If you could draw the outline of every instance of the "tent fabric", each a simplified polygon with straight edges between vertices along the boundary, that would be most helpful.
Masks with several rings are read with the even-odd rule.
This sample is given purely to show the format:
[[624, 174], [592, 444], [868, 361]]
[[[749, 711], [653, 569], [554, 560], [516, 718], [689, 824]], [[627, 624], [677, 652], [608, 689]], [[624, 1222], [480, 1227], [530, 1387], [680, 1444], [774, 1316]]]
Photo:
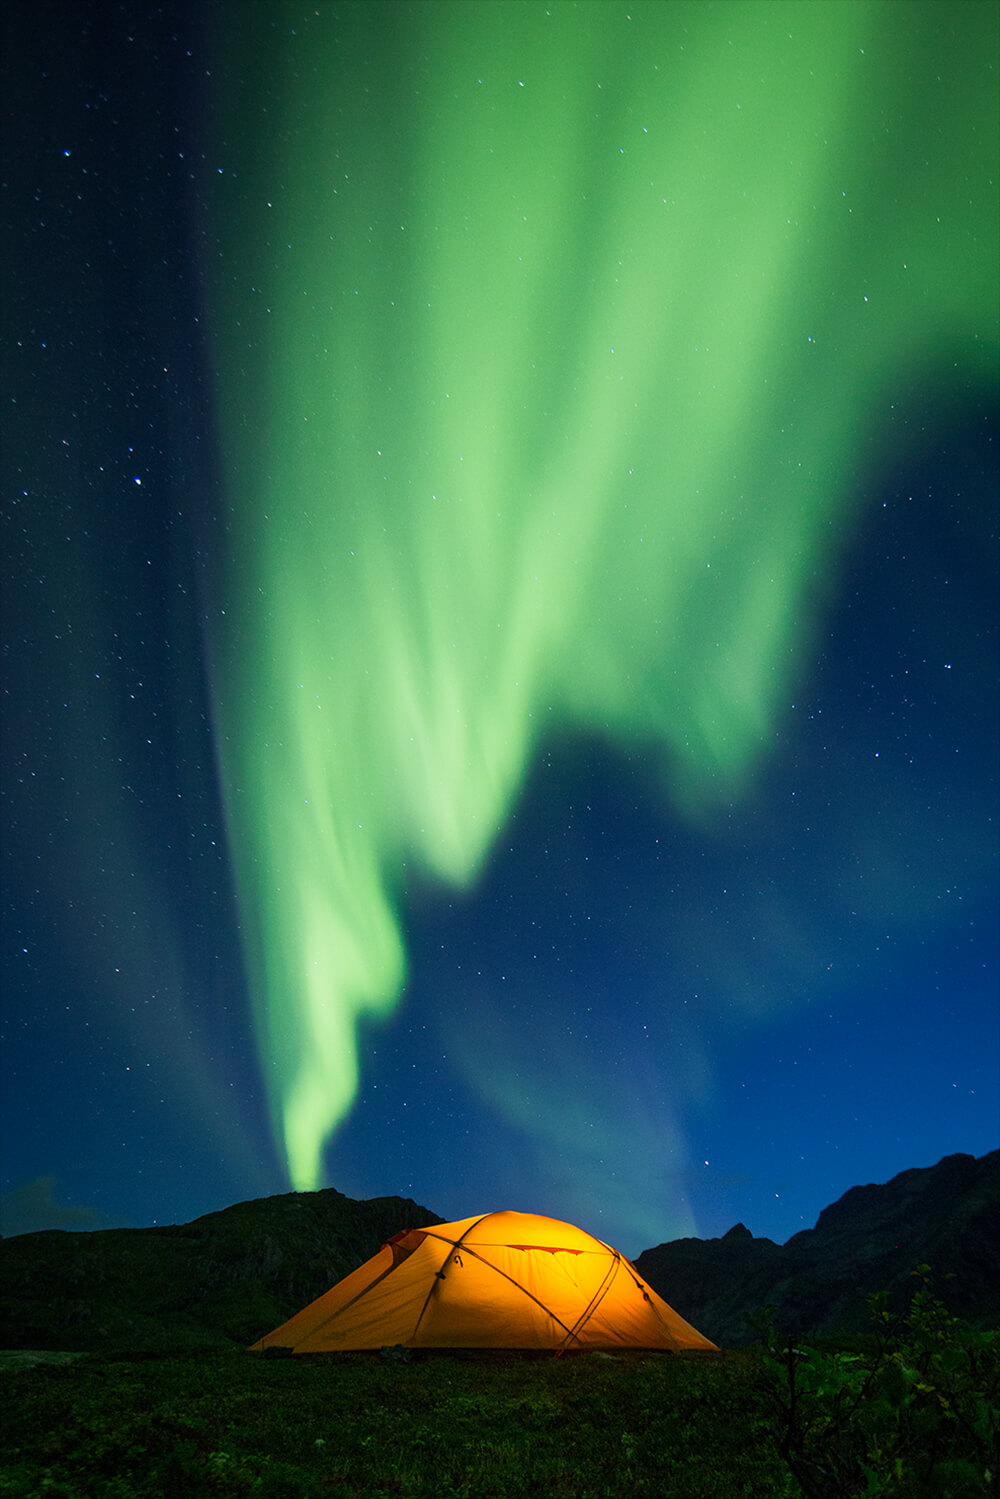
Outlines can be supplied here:
[[573, 1225], [531, 1214], [503, 1211], [403, 1232], [384, 1244], [376, 1255], [282, 1325], [252, 1345], [254, 1352], [276, 1346], [306, 1353], [375, 1349], [392, 1344], [416, 1348], [582, 1349], [587, 1348], [711, 1349], [715, 1347], [662, 1300], [620, 1253]]

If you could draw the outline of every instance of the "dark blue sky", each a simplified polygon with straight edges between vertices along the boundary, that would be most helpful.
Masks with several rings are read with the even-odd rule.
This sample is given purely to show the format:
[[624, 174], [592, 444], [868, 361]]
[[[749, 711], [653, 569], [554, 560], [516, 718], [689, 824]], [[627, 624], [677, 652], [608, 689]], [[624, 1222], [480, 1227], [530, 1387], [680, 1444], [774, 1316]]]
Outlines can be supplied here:
[[[326, 1153], [326, 1182], [353, 1196], [408, 1195], [447, 1218], [506, 1207], [567, 1217], [632, 1254], [679, 1233], [722, 1234], [736, 1221], [783, 1241], [849, 1187], [959, 1152], [986, 1153], [1000, 1136], [1000, 1008], [998, 1004], [998, 499], [996, 361], [904, 354], [873, 428], [850, 457], [854, 522], [811, 585], [819, 620], [748, 789], [701, 821], [675, 811], [655, 745], [622, 745], [563, 724], [541, 744], [476, 884], [457, 890], [416, 872], [399, 896], [410, 978], [392, 1017], [361, 1023], [359, 1097]], [[220, 782], [212, 640], [232, 546], [218, 435], [210, 283], [220, 251], [210, 214], [218, 148], [209, 42], [179, 7], [44, 3], [8, 22], [4, 470], [3, 947], [0, 1171], [4, 1230], [176, 1222], [290, 1185], [265, 1097], [269, 1061], [255, 1042], [246, 955], [254, 940], [238, 910]]]

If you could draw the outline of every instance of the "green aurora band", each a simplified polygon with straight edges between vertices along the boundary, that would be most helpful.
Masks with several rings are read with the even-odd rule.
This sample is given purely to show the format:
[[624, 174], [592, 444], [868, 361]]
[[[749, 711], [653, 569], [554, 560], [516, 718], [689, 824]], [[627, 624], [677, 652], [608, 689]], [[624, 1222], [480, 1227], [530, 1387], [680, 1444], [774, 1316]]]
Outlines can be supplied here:
[[413, 874], [469, 887], [490, 851], [542, 736], [576, 730], [658, 754], [675, 807], [695, 818], [738, 795], [772, 738], [837, 568], [864, 456], [895, 400], [937, 364], [988, 362], [996, 339], [996, 8], [990, 5], [847, 3], [428, 3], [232, 6], [220, 36], [218, 268], [212, 293], [231, 560], [214, 650], [221, 765], [258, 1032], [279, 1137], [298, 1190], [322, 1183], [324, 1146], [357, 1094], [359, 1019], [389, 1014], [407, 978], [397, 902]]

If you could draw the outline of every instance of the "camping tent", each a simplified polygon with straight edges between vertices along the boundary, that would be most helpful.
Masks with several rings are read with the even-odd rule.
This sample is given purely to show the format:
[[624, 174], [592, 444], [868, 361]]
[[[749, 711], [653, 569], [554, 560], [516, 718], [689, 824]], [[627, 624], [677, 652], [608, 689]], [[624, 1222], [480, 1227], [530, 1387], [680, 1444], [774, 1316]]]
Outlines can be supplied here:
[[688, 1324], [645, 1284], [631, 1264], [618, 1252], [574, 1226], [542, 1216], [504, 1211], [398, 1233], [371, 1259], [252, 1347], [258, 1352], [274, 1346], [305, 1353], [378, 1348], [387, 1345], [429, 1348], [579, 1349], [584, 1348], [711, 1349], [715, 1346]]

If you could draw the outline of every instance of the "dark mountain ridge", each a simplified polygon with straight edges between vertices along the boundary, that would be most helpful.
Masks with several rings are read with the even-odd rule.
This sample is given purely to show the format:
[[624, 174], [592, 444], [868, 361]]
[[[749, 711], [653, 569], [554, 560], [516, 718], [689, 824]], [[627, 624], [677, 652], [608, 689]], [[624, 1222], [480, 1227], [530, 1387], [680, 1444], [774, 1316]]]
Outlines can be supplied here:
[[[411, 1200], [394, 1197], [357, 1201], [329, 1189], [244, 1202], [178, 1226], [81, 1232], [47, 1231], [0, 1240], [0, 1347], [172, 1353], [183, 1349], [244, 1346], [305, 1305], [377, 1251], [386, 1239], [407, 1228], [444, 1220]], [[778, 1326], [798, 1336], [859, 1331], [867, 1326], [866, 1296], [883, 1288], [901, 1302], [917, 1265], [930, 1265], [936, 1291], [955, 1313], [984, 1326], [1000, 1326], [1000, 1150], [980, 1158], [954, 1154], [932, 1167], [905, 1171], [886, 1184], [854, 1187], [821, 1213], [815, 1228], [798, 1233], [783, 1246], [754, 1236], [740, 1223], [719, 1240], [679, 1239], [642, 1252], [635, 1264], [646, 1280], [693, 1325], [723, 1346], [752, 1340], [747, 1318], [769, 1304], [776, 1306]]]
[[753, 1340], [746, 1316], [773, 1304], [778, 1327], [795, 1336], [866, 1330], [869, 1324], [867, 1298], [876, 1291], [888, 1290], [891, 1304], [902, 1305], [917, 1265], [929, 1265], [935, 1291], [954, 1313], [982, 1325], [1000, 1325], [1000, 1150], [979, 1158], [956, 1153], [932, 1167], [907, 1170], [883, 1185], [855, 1186], [821, 1212], [815, 1227], [796, 1234], [782, 1247], [767, 1239], [756, 1239], [740, 1224], [719, 1240], [680, 1239], [643, 1252], [635, 1263], [641, 1275], [705, 1335], [727, 1345]]
[[440, 1216], [406, 1198], [391, 1197], [359, 1201], [328, 1188], [314, 1193], [292, 1193], [240, 1203], [179, 1226], [73, 1232], [54, 1230], [21, 1235], [0, 1241], [0, 1346], [87, 1350], [114, 1347], [152, 1351], [249, 1342], [313, 1299], [377, 1251], [386, 1238], [414, 1225], [441, 1222]]

